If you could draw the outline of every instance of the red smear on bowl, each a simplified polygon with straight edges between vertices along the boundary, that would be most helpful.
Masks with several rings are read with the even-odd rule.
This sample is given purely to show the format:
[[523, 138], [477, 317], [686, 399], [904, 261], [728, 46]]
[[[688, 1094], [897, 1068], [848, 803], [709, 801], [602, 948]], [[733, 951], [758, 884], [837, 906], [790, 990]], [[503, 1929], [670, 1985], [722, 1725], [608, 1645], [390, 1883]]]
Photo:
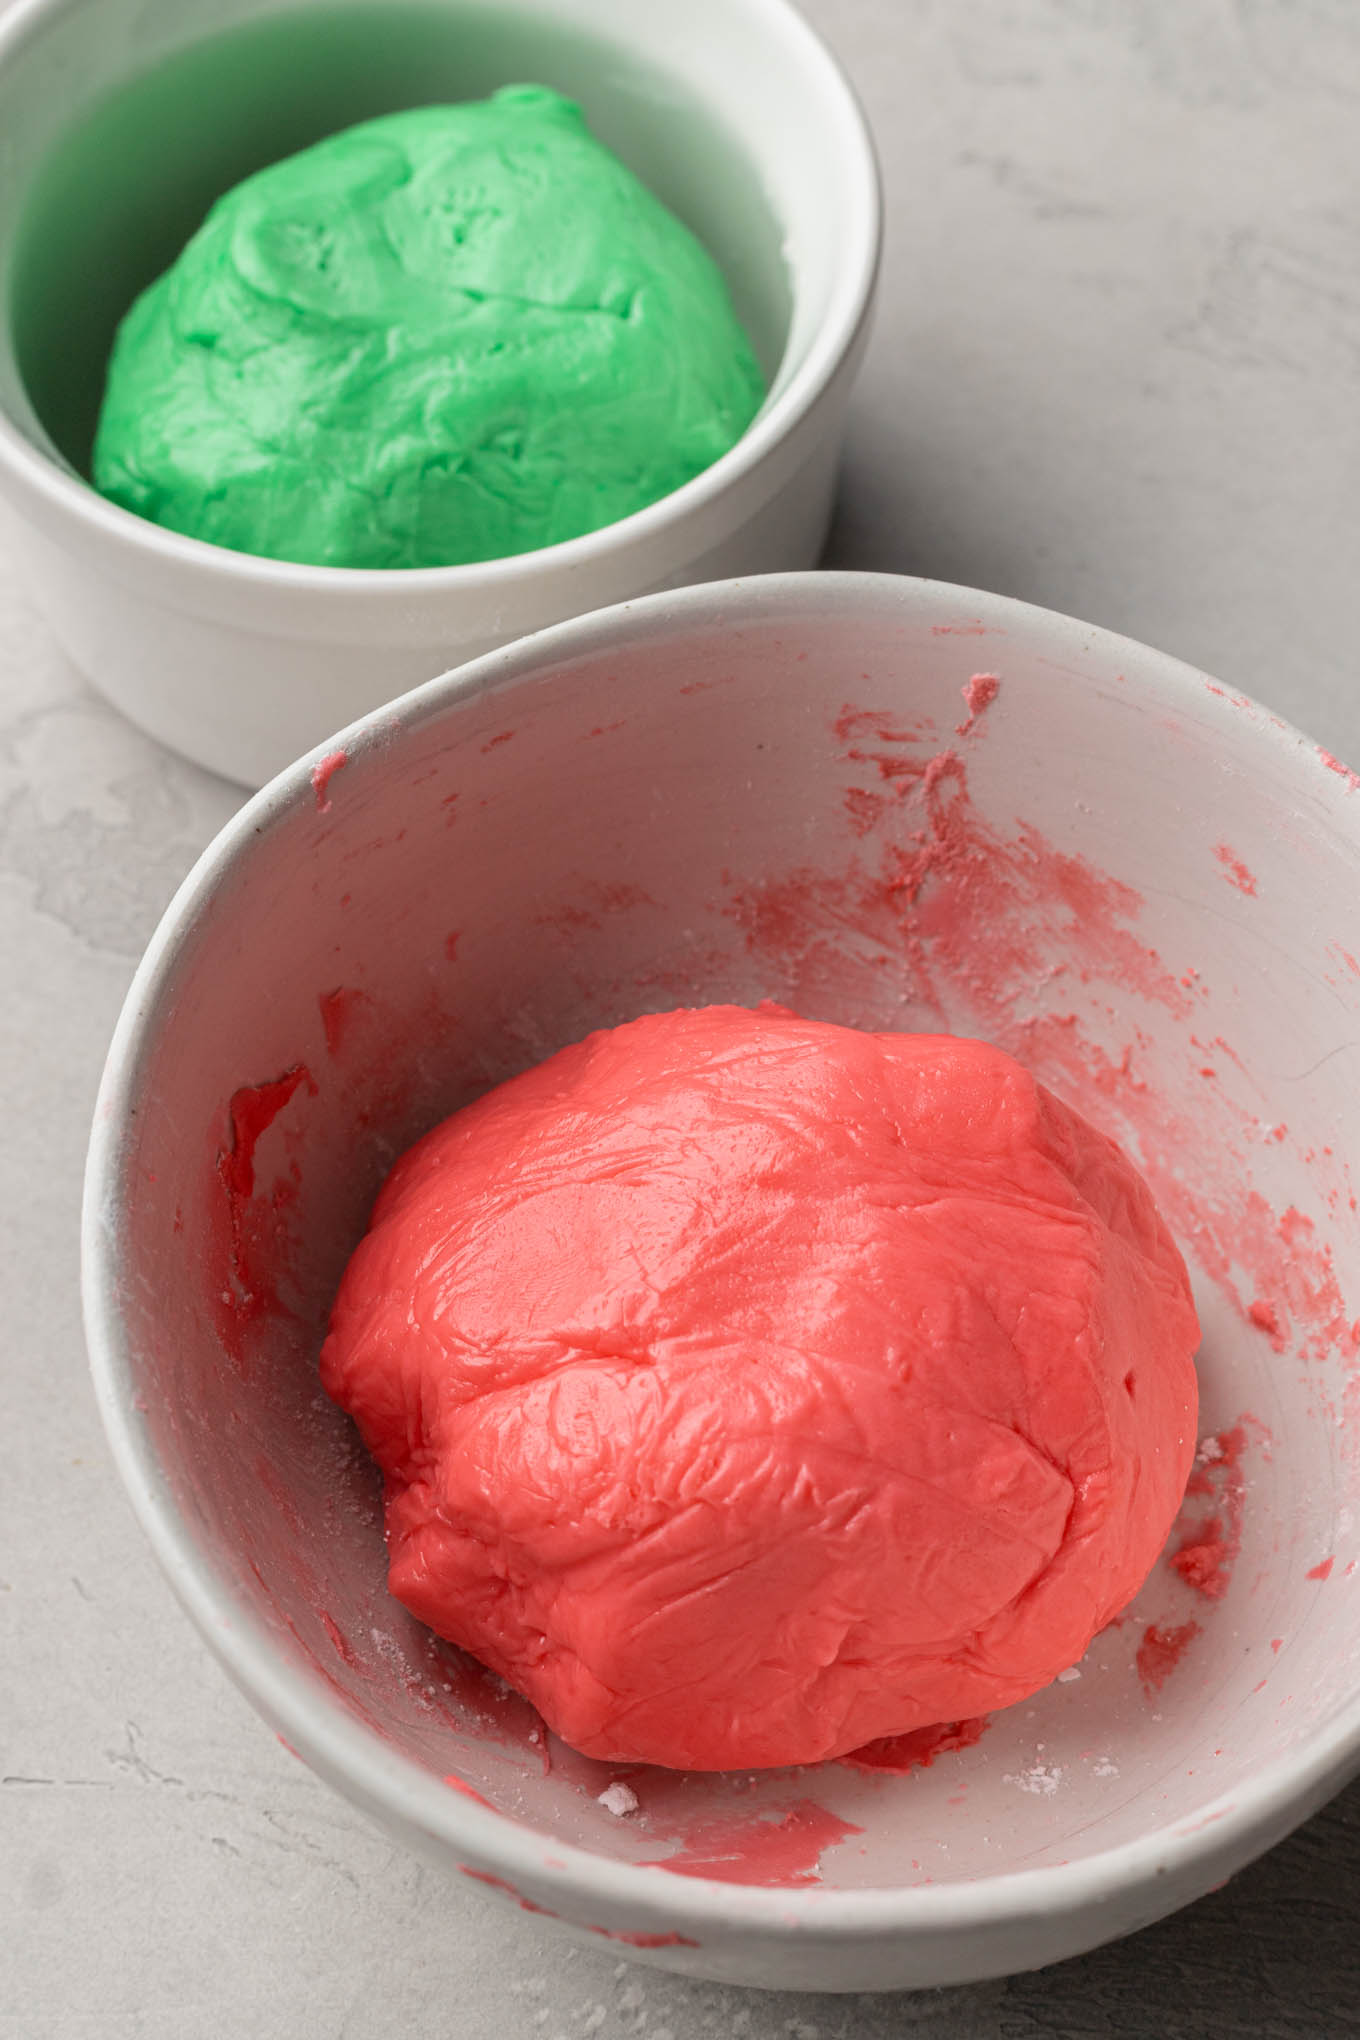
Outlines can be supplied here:
[[447, 1786], [481, 1806], [493, 1811], [498, 1810], [482, 1794], [454, 1774], [445, 1774], [443, 1781]]
[[857, 1769], [904, 1776], [914, 1770], [929, 1768], [939, 1756], [976, 1745], [989, 1724], [986, 1716], [939, 1724], [896, 1736], [880, 1738], [843, 1757], [840, 1761]]
[[1193, 1619], [1174, 1627], [1149, 1624], [1137, 1651], [1136, 1667], [1146, 1693], [1151, 1697], [1158, 1693], [1180, 1663], [1186, 1650], [1201, 1632], [1201, 1625]]
[[1256, 896], [1257, 886], [1255, 878], [1247, 866], [1225, 842], [1215, 846], [1214, 854], [1224, 869], [1224, 876], [1242, 892], [1249, 896]]
[[1360, 786], [1360, 776], [1327, 751], [1319, 750], [1320, 761], [1330, 770], [1343, 777], [1352, 791]]
[[1252, 1433], [1261, 1441], [1269, 1440], [1269, 1432], [1258, 1420], [1245, 1413], [1236, 1424], [1203, 1440], [1186, 1487], [1187, 1506], [1204, 1497], [1212, 1505], [1205, 1516], [1179, 1518], [1180, 1541], [1170, 1560], [1171, 1567], [1189, 1585], [1209, 1599], [1220, 1599], [1226, 1592], [1241, 1545], [1246, 1492], [1242, 1461]]
[[782, 1819], [728, 1817], [688, 1826], [684, 1845], [676, 1854], [644, 1867], [660, 1867], [677, 1874], [748, 1885], [775, 1886], [810, 1885], [819, 1881], [820, 1856], [829, 1846], [864, 1831], [806, 1798], [792, 1805]]
[[340, 1054], [355, 1018], [362, 1008], [369, 1003], [367, 995], [357, 988], [339, 987], [318, 996], [318, 1004], [323, 1026], [328, 1054], [334, 1059]]
[[310, 776], [318, 810], [322, 813], [330, 812], [331, 804], [328, 789], [333, 776], [349, 762], [347, 753], [342, 749], [328, 754], [313, 768]]
[[697, 1947], [702, 1945], [692, 1938], [675, 1932], [659, 1933], [631, 1932], [591, 1925], [586, 1930], [620, 1944], [640, 1949], [651, 1949], [669, 1947]]
[[226, 1198], [227, 1233], [223, 1285], [213, 1290], [220, 1334], [228, 1351], [240, 1359], [240, 1335], [246, 1327], [283, 1309], [273, 1282], [283, 1260], [281, 1236], [285, 1212], [296, 1193], [296, 1178], [280, 1179], [268, 1199], [256, 1195], [256, 1154], [259, 1142], [301, 1088], [316, 1096], [317, 1086], [306, 1066], [299, 1063], [275, 1080], [235, 1090], [228, 1104], [229, 1145], [218, 1151], [215, 1167]]
[[[642, 1949], [685, 1946], [697, 1947], [701, 1944], [689, 1937], [674, 1932], [658, 1933], [636, 1932], [587, 1924], [586, 1931], [617, 1943]], [[508, 1896], [525, 1912], [559, 1920], [563, 1916], [526, 1897], [510, 1882], [497, 1874], [464, 1864], [459, 1864], [461, 1874]]]
[[[1153, 1043], [1136, 1023], [1139, 1003], [1187, 1023], [1210, 988], [1186, 958], [1170, 966], [1137, 931], [1145, 903], [1137, 890], [1020, 822], [1007, 832], [985, 819], [971, 800], [964, 746], [935, 750], [928, 723], [849, 702], [830, 725], [845, 765], [861, 768], [841, 790], [857, 847], [838, 871], [806, 864], [751, 883], [732, 873], [721, 910], [738, 925], [770, 991], [795, 1008], [877, 994], [884, 981], [898, 990], [906, 1024], [977, 1034], [1010, 1052], [1070, 1102], [1129, 1142], [1169, 1227], [1245, 1320], [1305, 1358], [1360, 1356], [1360, 1327], [1340, 1289], [1330, 1247], [1306, 1212], [1275, 1210], [1252, 1184], [1252, 1158], [1264, 1139], [1284, 1136], [1263, 1126], [1241, 1094], [1253, 1084], [1230, 1043], [1217, 1036], [1213, 1047], [1234, 1065], [1237, 1080], [1206, 1087], [1198, 1075], [1207, 1061], [1190, 1038], [1180, 1067], [1164, 1058], [1151, 1082]], [[1107, 1023], [1126, 1010], [1126, 1039], [1111, 1041]], [[976, 722], [965, 741], [978, 743], [986, 726]]]

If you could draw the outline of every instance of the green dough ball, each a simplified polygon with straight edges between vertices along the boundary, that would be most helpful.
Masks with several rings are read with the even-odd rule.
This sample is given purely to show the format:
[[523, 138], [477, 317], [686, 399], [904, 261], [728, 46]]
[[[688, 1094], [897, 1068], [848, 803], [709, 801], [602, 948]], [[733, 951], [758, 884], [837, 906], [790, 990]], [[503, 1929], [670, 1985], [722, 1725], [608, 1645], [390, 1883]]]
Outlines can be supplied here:
[[178, 259], [132, 306], [116, 336], [94, 452], [93, 481], [108, 498], [164, 526], [237, 551], [337, 567], [412, 568], [486, 560], [557, 543], [620, 519], [684, 484], [732, 446], [759, 408], [764, 382], [715, 264], [692, 234], [589, 132], [578, 107], [547, 89], [518, 85], [481, 102], [408, 111], [358, 125], [248, 178], [217, 203]]

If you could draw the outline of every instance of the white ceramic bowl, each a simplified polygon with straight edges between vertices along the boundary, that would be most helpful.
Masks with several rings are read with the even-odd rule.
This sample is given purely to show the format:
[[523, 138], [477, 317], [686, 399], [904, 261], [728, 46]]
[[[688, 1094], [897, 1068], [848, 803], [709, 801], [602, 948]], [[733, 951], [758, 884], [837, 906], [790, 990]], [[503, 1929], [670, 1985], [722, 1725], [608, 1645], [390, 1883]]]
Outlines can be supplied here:
[[[71, 657], [135, 722], [202, 764], [255, 786], [331, 730], [414, 684], [530, 630], [634, 594], [725, 575], [813, 565], [826, 533], [848, 392], [867, 334], [880, 242], [879, 193], [871, 143], [854, 98], [829, 53], [785, 0], [502, 0], [493, 8], [445, 0], [19, 0], [0, 23], [0, 496], [13, 508], [34, 594]], [[171, 261], [216, 196], [245, 173], [339, 127], [396, 106], [474, 95], [529, 77], [580, 99], [596, 131], [692, 226], [720, 263], [771, 383], [763, 410], [735, 448], [682, 489], [611, 527], [538, 552], [484, 564], [403, 572], [316, 568], [248, 557], [167, 532], [104, 501], [83, 481], [113, 328], [135, 293]]]
[[[940, 1984], [1044, 1964], [1146, 1923], [1217, 1884], [1315, 1808], [1356, 1766], [1360, 1740], [1355, 1332], [1360, 1270], [1350, 1159], [1360, 1153], [1360, 802], [1355, 781], [1263, 710], [1156, 652], [1015, 602], [937, 584], [830, 573], [727, 583], [656, 597], [561, 626], [415, 691], [283, 774], [227, 827], [177, 895], [135, 981], [109, 1059], [91, 1149], [84, 1253], [88, 1327], [98, 1393], [119, 1465], [154, 1545], [200, 1629], [263, 1713], [314, 1766], [403, 1840], [522, 1903], [679, 1970], [756, 1984], [831, 1989]], [[1075, 1678], [994, 1719], [977, 1741], [899, 1779], [833, 1766], [748, 1780], [633, 1776], [642, 1813], [619, 1819], [597, 1801], [614, 1772], [533, 1740], [534, 1718], [440, 1649], [387, 1597], [375, 1485], [347, 1424], [317, 1390], [314, 1361], [331, 1291], [394, 1153], [452, 1105], [590, 1029], [657, 1007], [766, 996], [844, 1023], [984, 1033], [1010, 1049], [1139, 1155], [1194, 1268], [1202, 1319], [1203, 1459], [1189, 1520], [1218, 1518], [1228, 1550], [1209, 1565], [1211, 1597], [1161, 1562], [1128, 1619], [1099, 1638]], [[644, 1866], [681, 1844], [697, 1859], [733, 1853], [821, 1879], [766, 1888]]]

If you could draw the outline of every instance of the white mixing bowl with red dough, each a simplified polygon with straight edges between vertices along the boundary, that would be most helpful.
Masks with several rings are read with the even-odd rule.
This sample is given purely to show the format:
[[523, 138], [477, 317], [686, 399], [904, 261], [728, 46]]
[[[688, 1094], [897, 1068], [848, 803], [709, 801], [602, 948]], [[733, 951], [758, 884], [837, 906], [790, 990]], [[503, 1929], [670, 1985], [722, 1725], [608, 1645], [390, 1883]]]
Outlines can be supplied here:
[[[1319, 1805], [1357, 1766], [1356, 1391], [1360, 1273], [1351, 1158], [1359, 1154], [1360, 786], [1346, 770], [1253, 703], [1154, 651], [1005, 599], [913, 580], [830, 574], [738, 581], [653, 597], [554, 628], [415, 691], [287, 770], [228, 826], [178, 894], [137, 978], [112, 1048], [91, 1146], [84, 1277], [95, 1380], [119, 1464], [156, 1549], [203, 1633], [266, 1717], [323, 1774], [409, 1845], [503, 1898], [680, 1971], [756, 1984], [839, 1990], [949, 1983], [1044, 1964], [1145, 1924], [1217, 1884]], [[833, 1764], [789, 1772], [694, 1777], [591, 1763], [548, 1741], [531, 1709], [426, 1634], [386, 1593], [378, 1490], [368, 1460], [316, 1381], [316, 1356], [335, 1284], [395, 1154], [457, 1104], [596, 1027], [676, 1005], [768, 999], [854, 1026], [977, 1033], [1006, 1048], [1135, 1156], [1191, 1265], [1202, 1324], [1200, 1446], [1183, 1517], [1140, 1597], [1069, 1675], [1028, 1702], [897, 1750], [904, 1776]]]

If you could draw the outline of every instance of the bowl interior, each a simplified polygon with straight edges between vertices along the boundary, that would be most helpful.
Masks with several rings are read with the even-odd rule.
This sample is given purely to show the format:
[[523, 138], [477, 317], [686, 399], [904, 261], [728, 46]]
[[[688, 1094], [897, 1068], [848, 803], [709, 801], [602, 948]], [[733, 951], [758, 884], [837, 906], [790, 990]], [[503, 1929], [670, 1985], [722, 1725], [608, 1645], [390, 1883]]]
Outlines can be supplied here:
[[[284, 7], [266, 0], [89, 0], [58, 10], [15, 49], [0, 76], [0, 124], [6, 165], [0, 201], [0, 403], [26, 432], [80, 474], [86, 474], [113, 331], [134, 297], [170, 263], [218, 196], [245, 175], [350, 123], [403, 107], [481, 96], [510, 81], [547, 82], [582, 102], [593, 128], [700, 237], [723, 269], [738, 312], [776, 391], [795, 371], [836, 287], [842, 168], [822, 104], [826, 80], [804, 35], [768, 35], [750, 118], [736, 96], [757, 56], [748, 44], [768, 6], [701, 0], [684, 38], [667, 19], [616, 0], [476, 6], [460, 0], [296, 0]], [[796, 159], [795, 138], [815, 126], [828, 135], [823, 193]]]
[[[306, 1685], [309, 1708], [342, 1710], [439, 1781], [452, 1778], [545, 1836], [632, 1863], [669, 1857], [741, 1881], [790, 1881], [817, 1864], [828, 1886], [901, 1886], [1067, 1862], [1156, 1830], [1189, 1832], [1214, 1803], [1337, 1714], [1357, 1686], [1356, 1360], [1360, 1270], [1350, 1158], [1360, 1151], [1360, 964], [1351, 934], [1360, 858], [1349, 785], [1300, 738], [1167, 659], [1036, 612], [932, 586], [835, 576], [709, 591], [555, 634], [575, 651], [512, 650], [489, 663], [495, 683], [439, 683], [368, 725], [312, 787], [304, 772], [236, 827], [180, 905], [180, 925], [144, 990], [103, 1211], [126, 1346], [118, 1380], [193, 1559]], [[619, 1773], [555, 1745], [527, 1706], [422, 1631], [386, 1596], [377, 1486], [346, 1422], [317, 1390], [314, 1361], [331, 1293], [385, 1169], [436, 1116], [591, 1028], [671, 1005], [766, 998], [852, 1025], [981, 1033], [1009, 1048], [1138, 1157], [1193, 1267], [1203, 1323], [1201, 1453], [1183, 1521], [1139, 1600], [1068, 1679], [1008, 1713], [896, 1752], [904, 1777], [834, 1765], [757, 1777]], [[642, 1811], [620, 1819], [597, 1796], [622, 1774]]]

